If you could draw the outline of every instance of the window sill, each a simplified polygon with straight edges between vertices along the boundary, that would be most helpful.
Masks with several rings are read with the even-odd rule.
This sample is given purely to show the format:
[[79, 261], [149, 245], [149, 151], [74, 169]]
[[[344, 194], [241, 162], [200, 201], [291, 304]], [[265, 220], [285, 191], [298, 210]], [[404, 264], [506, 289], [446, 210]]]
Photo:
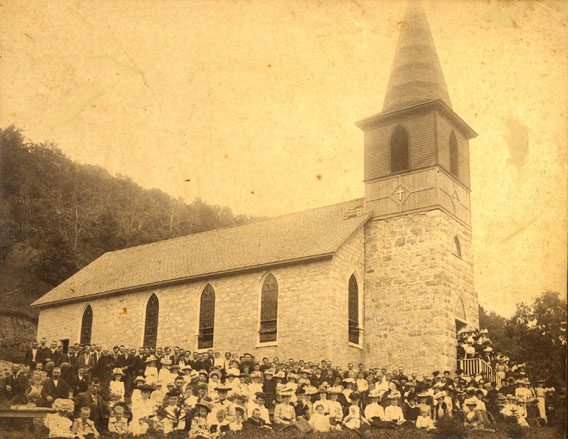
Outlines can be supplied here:
[[257, 341], [256, 348], [269, 347], [273, 347], [278, 346], [278, 342], [266, 342], [262, 343], [258, 342]]
[[362, 350], [363, 350], [363, 346], [361, 344], [357, 344], [350, 342], [348, 342], [348, 345], [357, 349]]

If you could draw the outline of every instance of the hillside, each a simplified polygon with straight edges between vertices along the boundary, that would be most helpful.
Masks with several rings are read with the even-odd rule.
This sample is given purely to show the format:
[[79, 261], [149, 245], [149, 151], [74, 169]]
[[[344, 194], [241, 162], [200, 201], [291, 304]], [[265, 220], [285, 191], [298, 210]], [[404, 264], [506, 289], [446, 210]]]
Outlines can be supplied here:
[[[190, 205], [157, 189], [143, 189], [127, 177], [114, 177], [102, 168], [73, 162], [53, 144], [38, 144], [27, 142], [21, 130], [12, 126], [0, 130], [0, 300], [2, 314], [31, 319], [37, 318], [37, 311], [27, 307], [30, 303], [107, 251], [249, 222], [251, 217], [234, 215], [229, 208], [210, 205], [197, 198]], [[6, 350], [7, 337], [3, 337], [0, 358]]]

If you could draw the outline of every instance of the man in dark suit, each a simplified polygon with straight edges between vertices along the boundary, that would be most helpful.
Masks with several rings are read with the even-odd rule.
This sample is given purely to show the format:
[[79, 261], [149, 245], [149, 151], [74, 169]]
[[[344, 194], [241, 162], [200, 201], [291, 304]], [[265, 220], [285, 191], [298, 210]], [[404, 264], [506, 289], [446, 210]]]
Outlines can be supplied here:
[[12, 364], [12, 373], [4, 379], [3, 386], [3, 390], [6, 398], [13, 404], [24, 404], [26, 401], [26, 391], [29, 386], [28, 380], [25, 374], [20, 369], [19, 364]]
[[89, 373], [83, 368], [79, 368], [77, 372], [73, 375], [73, 379], [71, 383], [70, 383], [73, 389], [73, 393], [75, 396], [79, 394], [87, 391], [89, 386], [90, 380], [91, 378]]
[[103, 432], [107, 430], [107, 425], [109, 414], [109, 410], [108, 405], [104, 403], [100, 393], [100, 382], [97, 378], [93, 378], [86, 392], [78, 393], [74, 399], [76, 412], [77, 416], [80, 412], [81, 407], [90, 407], [90, 418], [95, 424], [95, 426], [99, 432]]
[[38, 348], [39, 354], [38, 352], [37, 362], [39, 362], [44, 363], [46, 358], [49, 356], [49, 347], [47, 346], [47, 342], [46, 338], [42, 338], [40, 342], [40, 346]]
[[89, 349], [87, 346], [79, 356], [77, 362], [77, 366], [85, 368], [89, 370], [89, 371], [93, 371], [95, 367], [95, 359], [94, 355], [91, 354]]
[[34, 341], [31, 348], [26, 353], [24, 362], [31, 367], [32, 370], [34, 370], [36, 365], [38, 361], [38, 357], [41, 358], [40, 352], [38, 348], [39, 348], [39, 344], [35, 341]]
[[70, 385], [61, 378], [61, 370], [59, 367], [55, 367], [52, 372], [52, 377], [45, 380], [40, 395], [40, 399], [37, 406], [50, 407], [55, 400], [59, 398], [67, 399], [71, 396], [72, 392]]

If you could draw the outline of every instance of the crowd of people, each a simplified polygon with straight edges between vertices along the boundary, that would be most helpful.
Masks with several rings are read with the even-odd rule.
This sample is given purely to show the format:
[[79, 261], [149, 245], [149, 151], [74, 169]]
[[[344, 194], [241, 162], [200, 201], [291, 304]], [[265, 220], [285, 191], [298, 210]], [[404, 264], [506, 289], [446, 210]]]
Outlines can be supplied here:
[[[25, 364], [14, 364], [11, 374], [4, 379], [1, 389], [3, 398], [15, 406], [26, 404], [53, 408], [44, 420], [50, 437], [93, 437], [107, 433], [142, 435], [151, 432], [182, 435], [189, 438], [214, 439], [227, 432], [251, 429], [316, 431], [386, 429], [415, 428], [433, 430], [442, 419], [458, 419], [466, 428], [492, 430], [499, 421], [535, 427], [549, 423], [547, 397], [554, 390], [541, 380], [533, 384], [529, 382], [522, 365], [504, 369], [501, 386], [481, 375], [466, 375], [463, 370], [434, 371], [431, 375], [420, 376], [400, 368], [389, 371], [384, 368], [365, 368], [363, 364], [349, 364], [344, 368], [325, 359], [317, 363], [294, 359], [264, 358], [259, 361], [248, 353], [192, 352], [179, 347], [129, 349], [124, 346], [115, 346], [110, 350], [98, 344], [72, 345], [66, 353], [61, 345], [42, 339], [40, 343], [35, 343], [27, 354]], [[459, 347], [473, 345], [476, 352], [488, 353], [489, 343], [485, 331], [466, 331], [458, 333]]]

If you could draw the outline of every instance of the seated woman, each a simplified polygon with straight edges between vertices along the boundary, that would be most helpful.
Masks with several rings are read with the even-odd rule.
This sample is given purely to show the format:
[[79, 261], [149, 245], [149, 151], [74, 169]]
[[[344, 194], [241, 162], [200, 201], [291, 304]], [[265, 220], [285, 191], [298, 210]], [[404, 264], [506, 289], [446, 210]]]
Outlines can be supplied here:
[[280, 430], [292, 425], [296, 420], [294, 405], [293, 407], [290, 402], [292, 394], [292, 390], [285, 389], [279, 392], [282, 402], [277, 404], [274, 410], [274, 426], [275, 430]]
[[480, 430], [495, 431], [489, 427], [478, 409], [477, 410], [478, 400], [473, 397], [465, 400], [464, 403], [465, 408], [464, 413], [464, 426], [471, 429], [476, 430]]
[[416, 420], [416, 427], [420, 429], [421, 428], [428, 430], [434, 429], [434, 422], [432, 418], [432, 407], [430, 404], [430, 397], [428, 393], [424, 392], [418, 395], [419, 401], [419, 414]]

